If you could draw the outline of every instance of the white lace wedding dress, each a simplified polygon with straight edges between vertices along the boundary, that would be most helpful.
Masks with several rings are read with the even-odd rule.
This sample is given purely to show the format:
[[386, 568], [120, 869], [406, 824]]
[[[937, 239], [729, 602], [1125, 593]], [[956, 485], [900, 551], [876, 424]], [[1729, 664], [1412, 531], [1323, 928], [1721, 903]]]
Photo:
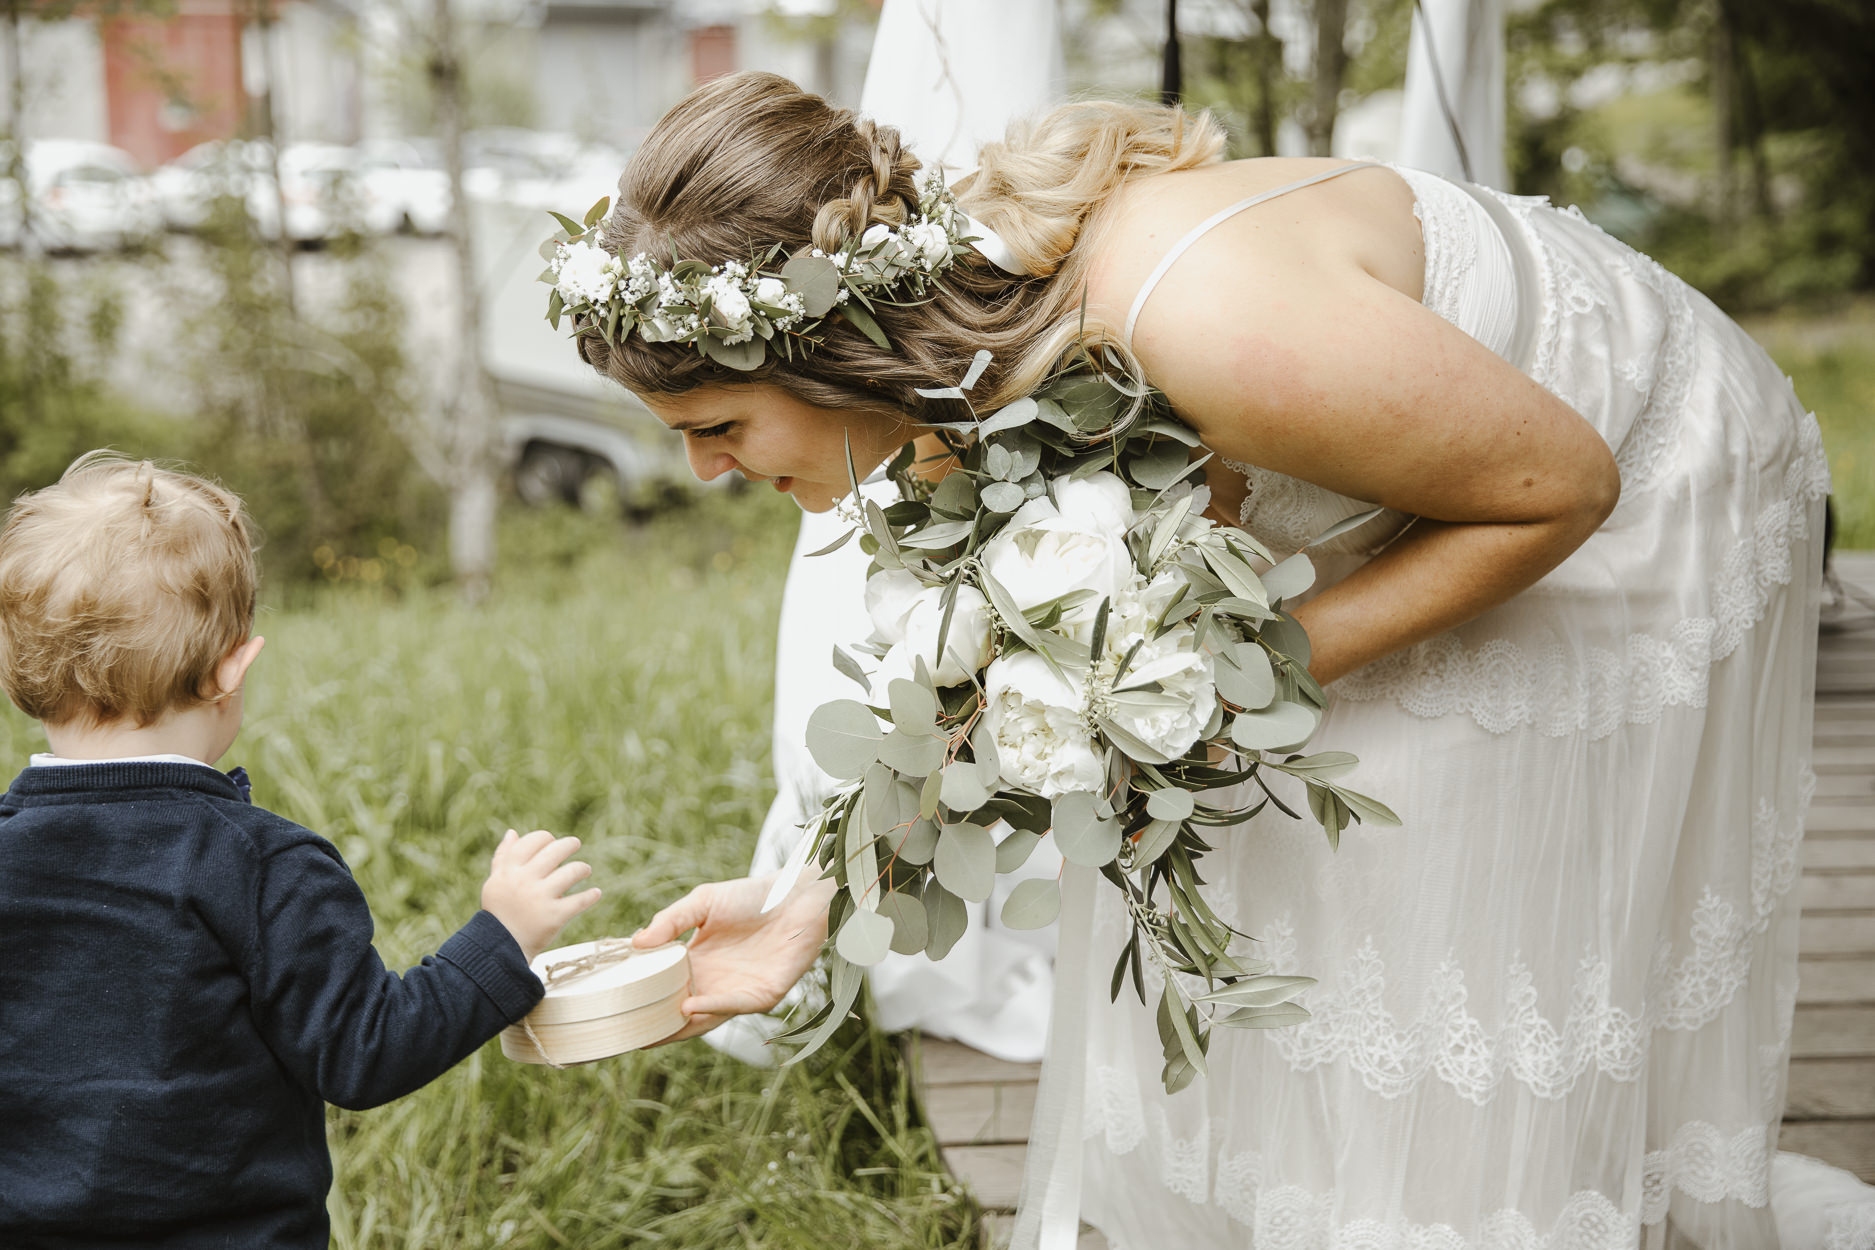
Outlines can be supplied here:
[[[1399, 811], [1403, 829], [1347, 831], [1333, 854], [1316, 828], [1270, 813], [1224, 836], [1205, 866], [1213, 900], [1284, 970], [1321, 978], [1302, 998], [1313, 1018], [1293, 1030], [1213, 1032], [1211, 1074], [1166, 1097], [1154, 1016], [1128, 993], [1110, 1006], [1106, 974], [1127, 933], [1114, 891], [1093, 888], [1086, 965], [1069, 983], [1069, 947], [1086, 940], [1064, 909], [1062, 970], [1027, 1205], [1062, 1190], [1051, 1132], [1080, 1139], [1079, 1211], [1120, 1250], [1537, 1249], [1775, 1250], [1780, 1238], [1769, 1202], [1797, 979], [1797, 875], [1807, 800], [1826, 464], [1817, 427], [1771, 360], [1708, 301], [1574, 212], [1492, 192], [1493, 207], [1437, 176], [1399, 169], [1416, 194], [1426, 250], [1425, 304], [1516, 363], [1587, 418], [1617, 451], [1623, 498], [1604, 527], [1560, 567], [1504, 607], [1338, 681], [1313, 749], [1354, 751], [1363, 761], [1353, 783]], [[1282, 552], [1368, 506], [1249, 466], [1242, 524]], [[1805, 1247], [1875, 1245], [1875, 1205], [1809, 1210]], [[1409, 522], [1388, 514], [1327, 545], [1324, 582], [1344, 576]], [[1017, 1242], [1036, 1236], [1031, 1208]]]

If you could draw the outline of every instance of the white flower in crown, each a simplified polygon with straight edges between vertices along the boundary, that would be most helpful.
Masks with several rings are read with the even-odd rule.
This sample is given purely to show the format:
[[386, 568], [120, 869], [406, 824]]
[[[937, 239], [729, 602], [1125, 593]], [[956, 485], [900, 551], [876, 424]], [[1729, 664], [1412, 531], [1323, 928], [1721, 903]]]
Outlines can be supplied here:
[[710, 298], [712, 312], [716, 322], [733, 333], [724, 341], [732, 345], [747, 341], [754, 336], [750, 301], [739, 284], [736, 276], [726, 272], [708, 280], [703, 287], [704, 294]]
[[926, 220], [915, 222], [904, 229], [903, 236], [904, 242], [926, 267], [940, 266], [950, 255], [951, 242], [950, 235], [943, 225], [933, 221]]
[[602, 303], [610, 299], [617, 283], [618, 272], [617, 257], [596, 246], [581, 241], [563, 245], [554, 263], [557, 287], [567, 304]]

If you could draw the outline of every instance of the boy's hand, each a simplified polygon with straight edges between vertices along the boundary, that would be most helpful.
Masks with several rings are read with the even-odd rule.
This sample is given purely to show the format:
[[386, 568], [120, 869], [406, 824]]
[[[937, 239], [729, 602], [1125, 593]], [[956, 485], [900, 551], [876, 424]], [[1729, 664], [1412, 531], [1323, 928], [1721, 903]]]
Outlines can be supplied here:
[[553, 941], [570, 920], [596, 903], [602, 892], [595, 887], [564, 898], [564, 891], [591, 874], [591, 866], [583, 862], [565, 862], [581, 846], [577, 837], [556, 838], [547, 831], [537, 830], [523, 836], [509, 829], [493, 855], [490, 874], [482, 889], [482, 906], [505, 925], [530, 962]]

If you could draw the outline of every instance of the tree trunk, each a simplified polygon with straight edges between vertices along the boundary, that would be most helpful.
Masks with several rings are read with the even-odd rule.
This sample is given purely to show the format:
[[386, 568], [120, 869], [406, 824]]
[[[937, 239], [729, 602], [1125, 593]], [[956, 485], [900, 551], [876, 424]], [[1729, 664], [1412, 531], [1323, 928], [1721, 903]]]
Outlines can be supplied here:
[[288, 232], [285, 195], [281, 177], [282, 138], [277, 123], [277, 67], [273, 50], [271, 0], [255, 0], [254, 24], [257, 30], [265, 85], [260, 104], [260, 131], [268, 146], [277, 228], [275, 244], [278, 251], [284, 304], [289, 317], [297, 317], [297, 307], [293, 258], [294, 243]]
[[19, 214], [19, 246], [24, 253], [31, 254], [32, 208], [26, 176], [24, 120], [25, 100], [22, 0], [8, 0], [7, 9], [8, 36], [7, 40], [8, 108], [6, 135], [13, 145], [4, 175], [14, 184]]
[[444, 152], [451, 197], [449, 236], [456, 262], [457, 294], [458, 390], [451, 403], [444, 452], [448, 467], [449, 545], [452, 571], [464, 600], [474, 604], [486, 596], [492, 577], [496, 545], [497, 405], [493, 384], [482, 362], [480, 288], [475, 267], [470, 208], [463, 190], [463, 97], [460, 53], [449, 0], [434, 0], [433, 48], [430, 69], [435, 98], [439, 137]]
[[1279, 41], [1270, 27], [1270, 0], [1252, 0], [1251, 9], [1259, 28], [1251, 40], [1252, 74], [1256, 96], [1252, 124], [1258, 147], [1257, 156], [1275, 156], [1276, 106], [1276, 72], [1280, 54]]
[[1344, 83], [1348, 59], [1344, 45], [1348, 0], [1315, 0], [1316, 20], [1315, 77], [1312, 100], [1313, 105], [1306, 129], [1310, 154], [1314, 156], [1332, 156], [1332, 138], [1338, 111], [1339, 96]]
[[1735, 188], [1734, 155], [1737, 143], [1735, 40], [1729, 7], [1721, 1], [1715, 7], [1710, 59], [1710, 86], [1714, 118], [1715, 165], [1714, 184], [1714, 217], [1722, 231], [1730, 228], [1734, 218]]

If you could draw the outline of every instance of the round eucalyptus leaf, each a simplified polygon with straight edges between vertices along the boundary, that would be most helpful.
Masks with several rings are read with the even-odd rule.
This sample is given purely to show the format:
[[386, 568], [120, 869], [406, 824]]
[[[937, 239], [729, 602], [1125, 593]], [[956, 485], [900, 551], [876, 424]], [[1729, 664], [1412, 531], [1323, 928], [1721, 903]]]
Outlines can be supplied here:
[[1256, 642], [1240, 642], [1220, 651], [1213, 666], [1216, 688], [1220, 697], [1243, 709], [1258, 710], [1268, 706], [1277, 693], [1274, 672], [1264, 648]]
[[888, 686], [889, 704], [893, 722], [896, 728], [910, 735], [928, 735], [934, 733], [938, 712], [937, 696], [930, 688], [916, 681], [899, 678], [891, 681]]
[[1025, 502], [1028, 497], [1023, 487], [1015, 483], [1006, 481], [997, 481], [985, 487], [980, 494], [983, 505], [994, 513], [1013, 513]]
[[935, 821], [924, 818], [916, 818], [901, 835], [895, 834], [887, 843], [895, 846], [898, 858], [913, 865], [922, 865], [930, 863], [937, 848], [940, 831]]
[[964, 823], [944, 826], [940, 835], [933, 862], [938, 881], [949, 891], [969, 902], [985, 902], [993, 889], [996, 873], [996, 846], [989, 830], [979, 825]]
[[1053, 804], [1053, 830], [1057, 846], [1064, 858], [1073, 863], [1097, 869], [1111, 862], [1118, 853], [1123, 835], [1118, 821], [1100, 819], [1094, 796], [1086, 792], [1077, 791], [1061, 795]]
[[839, 270], [829, 258], [800, 254], [791, 258], [782, 268], [781, 277], [792, 292], [801, 296], [805, 315], [810, 318], [823, 316], [835, 305], [839, 289]]
[[819, 706], [811, 715], [806, 728], [807, 746], [817, 765], [834, 777], [849, 780], [860, 777], [869, 765], [879, 758], [879, 751], [884, 735], [874, 714], [865, 706], [854, 700], [836, 700]]
[[1021, 880], [1014, 888], [1001, 909], [1002, 922], [1010, 929], [1023, 930], [1040, 929], [1055, 921], [1059, 914], [1061, 901], [1058, 882], [1051, 878]]
[[965, 761], [955, 761], [943, 767], [942, 802], [954, 811], [961, 813], [973, 812], [989, 799], [989, 793], [979, 780], [976, 763]]
[[1271, 600], [1289, 599], [1304, 592], [1314, 583], [1316, 572], [1311, 560], [1305, 553], [1298, 552], [1261, 575], [1261, 580]]
[[901, 774], [921, 778], [936, 772], [944, 763], [947, 746], [945, 739], [924, 734], [914, 736], [900, 729], [895, 729], [879, 742], [875, 752], [878, 759]]
[[878, 913], [887, 917], [894, 923], [890, 949], [901, 955], [915, 954], [924, 949], [929, 933], [929, 926], [924, 901], [918, 896], [895, 891], [884, 894], [878, 901]]
[[1282, 614], [1277, 619], [1263, 623], [1258, 630], [1260, 637], [1278, 652], [1304, 665], [1312, 658], [1310, 645], [1305, 629], [1292, 617]]
[[984, 468], [993, 478], [1002, 479], [1008, 477], [1014, 462], [1014, 458], [1008, 448], [999, 444], [993, 444], [986, 449], [984, 456]]
[[996, 871], [1000, 874], [1010, 873], [1021, 867], [1027, 860], [1041, 840], [1041, 835], [1027, 830], [1011, 829], [997, 845], [996, 858]]
[[1170, 821], [1181, 821], [1191, 817], [1196, 806], [1191, 791], [1174, 786], [1153, 791], [1148, 797], [1146, 805], [1148, 813], [1156, 819]]
[[755, 338], [731, 345], [707, 333], [697, 340], [703, 351], [712, 361], [739, 372], [749, 372], [759, 367], [763, 362], [766, 350], [762, 340]]
[[928, 934], [925, 950], [927, 957], [935, 961], [943, 959], [968, 928], [968, 912], [964, 901], [938, 883], [930, 883], [926, 888], [924, 898], [928, 927]]
[[861, 908], [855, 910], [841, 927], [835, 941], [835, 949], [846, 961], [859, 966], [871, 966], [883, 961], [890, 948], [894, 934], [894, 924], [891, 918], [876, 911]]
[[1231, 739], [1237, 746], [1257, 750], [1289, 750], [1301, 745], [1314, 731], [1320, 714], [1305, 705], [1280, 700], [1265, 710], [1241, 713], [1232, 720]]

